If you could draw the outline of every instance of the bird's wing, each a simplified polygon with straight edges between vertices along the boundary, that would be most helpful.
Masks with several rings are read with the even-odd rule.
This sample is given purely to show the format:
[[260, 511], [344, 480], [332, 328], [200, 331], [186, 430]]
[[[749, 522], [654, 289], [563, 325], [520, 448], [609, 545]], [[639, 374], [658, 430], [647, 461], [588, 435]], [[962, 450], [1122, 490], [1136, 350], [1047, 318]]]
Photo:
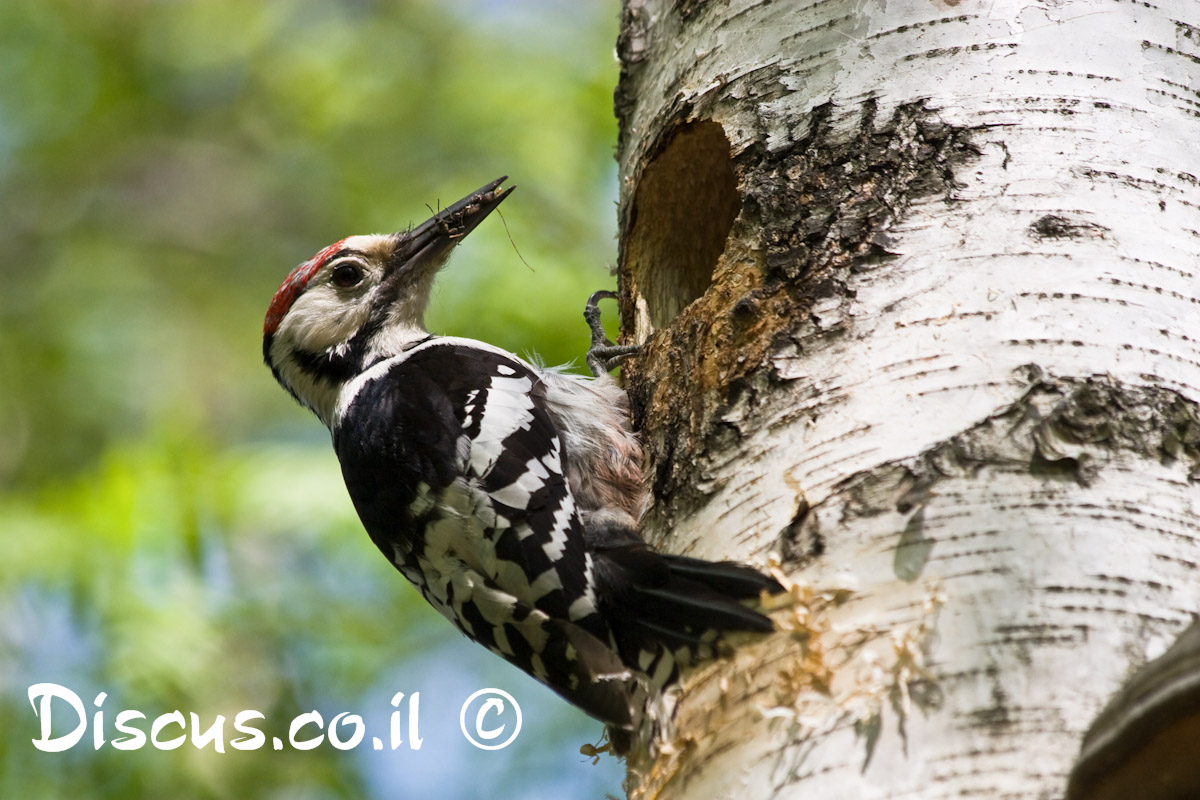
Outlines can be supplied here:
[[537, 374], [526, 364], [500, 351], [436, 340], [368, 371], [352, 391], [334, 428], [334, 444], [353, 503], [374, 542], [421, 591], [428, 601], [467, 635], [539, 679], [593, 715], [624, 729], [632, 723], [634, 680], [611, 646], [611, 634], [597, 608], [592, 576], [593, 568], [571, 492], [564, 476], [562, 443], [546, 407]]
[[[592, 581], [592, 565], [571, 491], [564, 475], [562, 442], [547, 408], [538, 375], [525, 363], [499, 350], [435, 340], [366, 374], [335, 428], [334, 442], [355, 507], [375, 542], [428, 596], [431, 576], [444, 581], [461, 563], [492, 587], [555, 619], [569, 621], [604, 639], [607, 634], [597, 610]], [[445, 613], [440, 590], [430, 600]], [[475, 611], [463, 609], [458, 622]]]

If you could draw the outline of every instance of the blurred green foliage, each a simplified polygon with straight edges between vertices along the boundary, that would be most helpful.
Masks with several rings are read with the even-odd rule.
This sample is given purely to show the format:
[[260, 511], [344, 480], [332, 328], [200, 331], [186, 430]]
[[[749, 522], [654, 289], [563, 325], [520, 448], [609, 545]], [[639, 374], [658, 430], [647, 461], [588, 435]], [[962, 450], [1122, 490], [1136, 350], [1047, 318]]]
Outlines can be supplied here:
[[[0, 581], [0, 797], [157, 797], [204, 798], [409, 796], [425, 772], [442, 781], [440, 797], [594, 795], [616, 791], [621, 768], [611, 761], [593, 769], [576, 752], [599, 728], [453, 632], [378, 555], [353, 516], [324, 430], [275, 386], [261, 362], [261, 320], [273, 291], [292, 266], [343, 235], [400, 229], [504, 173], [521, 189], [466, 242], [442, 276], [428, 322], [434, 330], [479, 338], [556, 363], [580, 358], [588, 337], [579, 312], [591, 290], [612, 286], [615, 121], [611, 114], [617, 6], [568, 0], [263, 0], [3, 0], [0, 8]], [[419, 689], [396, 675], [426, 675], [425, 694], [436, 694], [447, 657], [475, 689], [497, 682], [533, 705], [520, 751], [448, 751], [449, 767], [422, 752], [252, 751], [94, 749], [89, 736], [66, 753], [41, 753], [30, 742], [39, 732], [25, 689], [44, 680], [73, 688], [91, 713], [102, 690], [109, 723], [120, 709], [196, 712], [206, 722], [250, 708], [266, 713], [265, 730], [285, 736], [288, 719], [314, 708], [387, 712], [391, 693]]]

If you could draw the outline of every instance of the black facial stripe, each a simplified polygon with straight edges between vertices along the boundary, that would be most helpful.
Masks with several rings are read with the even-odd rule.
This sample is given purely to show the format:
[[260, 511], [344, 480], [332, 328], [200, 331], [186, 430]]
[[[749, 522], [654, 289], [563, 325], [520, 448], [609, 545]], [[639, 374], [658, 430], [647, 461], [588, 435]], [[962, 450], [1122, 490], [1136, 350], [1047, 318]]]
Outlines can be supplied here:
[[270, 368], [278, 380], [279, 375], [278, 371], [272, 361], [270, 355], [271, 348], [274, 342], [275, 334], [272, 333], [265, 336], [263, 342], [263, 356], [265, 364]]
[[347, 347], [343, 353], [330, 352], [324, 353], [315, 353], [296, 348], [291, 351], [291, 359], [304, 374], [312, 378], [337, 384], [347, 382], [362, 371], [365, 358], [365, 347], [361, 348]]

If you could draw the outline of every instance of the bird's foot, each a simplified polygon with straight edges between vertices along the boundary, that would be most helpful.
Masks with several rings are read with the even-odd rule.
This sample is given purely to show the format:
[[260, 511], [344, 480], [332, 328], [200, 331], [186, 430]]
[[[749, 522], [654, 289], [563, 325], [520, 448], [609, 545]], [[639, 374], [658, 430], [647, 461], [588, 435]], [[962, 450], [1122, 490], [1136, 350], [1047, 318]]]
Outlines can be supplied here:
[[606, 374], [640, 349], [640, 345], [616, 345], [607, 338], [600, 321], [601, 315], [598, 302], [603, 299], [617, 299], [616, 293], [608, 290], [601, 290], [591, 294], [583, 313], [591, 333], [591, 343], [585, 359], [594, 377]]

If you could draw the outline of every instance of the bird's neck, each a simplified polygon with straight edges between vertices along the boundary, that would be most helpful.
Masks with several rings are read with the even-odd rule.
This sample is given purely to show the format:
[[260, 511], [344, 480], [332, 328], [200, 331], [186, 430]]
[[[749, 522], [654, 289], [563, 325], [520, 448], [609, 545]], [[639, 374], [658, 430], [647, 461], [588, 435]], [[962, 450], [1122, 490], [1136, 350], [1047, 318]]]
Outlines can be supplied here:
[[405, 326], [391, 325], [377, 330], [361, 330], [350, 340], [319, 352], [296, 349], [282, 355], [275, 363], [280, 364], [274, 371], [278, 381], [294, 395], [301, 404], [313, 411], [324, 424], [332, 429], [335, 408], [344, 388], [372, 366], [433, 338], [423, 326]]

